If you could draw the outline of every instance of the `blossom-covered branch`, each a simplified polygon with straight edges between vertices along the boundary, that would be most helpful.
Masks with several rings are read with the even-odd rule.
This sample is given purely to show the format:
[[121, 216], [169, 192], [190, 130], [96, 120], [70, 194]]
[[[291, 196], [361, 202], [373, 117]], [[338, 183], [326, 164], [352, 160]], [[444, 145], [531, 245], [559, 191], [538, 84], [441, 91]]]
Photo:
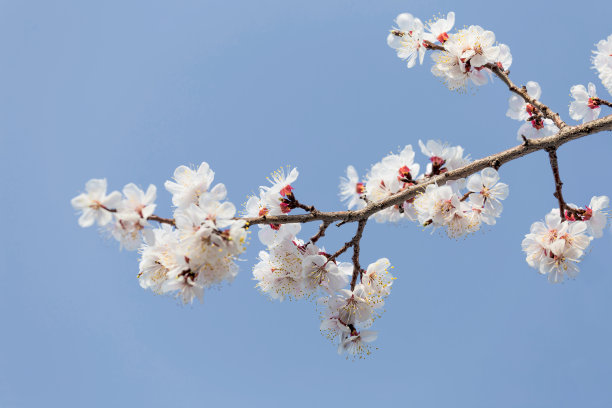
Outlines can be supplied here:
[[249, 225], [268, 224], [308, 223], [314, 221], [325, 221], [332, 222], [336, 221], [353, 222], [366, 218], [389, 207], [400, 204], [415, 197], [424, 191], [427, 185], [434, 184], [443, 184], [448, 181], [461, 179], [476, 173], [488, 167], [499, 167], [504, 164], [529, 154], [542, 150], [557, 148], [570, 141], [600, 132], [612, 130], [612, 114], [602, 118], [582, 125], [567, 127], [555, 135], [539, 139], [530, 139], [528, 144], [521, 144], [501, 152], [474, 161], [462, 167], [425, 180], [419, 183], [378, 202], [373, 202], [366, 207], [358, 210], [348, 211], [320, 212], [316, 214], [288, 214], [273, 216], [243, 218]]
[[[592, 239], [601, 237], [607, 221], [608, 196], [596, 196], [583, 208], [564, 201], [556, 151], [564, 144], [585, 136], [612, 129], [612, 114], [599, 119], [602, 107], [612, 107], [611, 103], [598, 96], [594, 84], [572, 86], [569, 117], [582, 123], [572, 127], [540, 100], [542, 88], [533, 80], [519, 87], [509, 77], [512, 56], [508, 45], [496, 43], [494, 33], [474, 25], [452, 32], [455, 14], [451, 12], [445, 17], [426, 23], [408, 13], [400, 14], [386, 41], [412, 69], [429, 52], [433, 61], [432, 74], [442, 79], [449, 89], [462, 91], [471, 86], [482, 86], [497, 76], [511, 91], [506, 116], [522, 122], [516, 135], [521, 144], [507, 150], [472, 161], [461, 146], [451, 146], [435, 140], [418, 141], [420, 152], [428, 158], [425, 166], [416, 163], [413, 145], [406, 145], [400, 152], [387, 155], [371, 167], [363, 179], [350, 164], [340, 183], [340, 198], [346, 202], [347, 210], [326, 212], [298, 200], [294, 191], [299, 174], [296, 168], [278, 169], [268, 180], [270, 185], [260, 186], [258, 194], [250, 197], [239, 216], [234, 205], [226, 200], [227, 190], [223, 184], [213, 184], [215, 174], [205, 161], [196, 169], [180, 165], [174, 173], [174, 180], [165, 183], [175, 207], [172, 219], [154, 214], [157, 188], [151, 184], [145, 192], [131, 182], [120, 192], [107, 193], [106, 179], [92, 179], [86, 183], [86, 192], [72, 199], [72, 206], [81, 212], [78, 224], [87, 228], [95, 223], [107, 230], [128, 250], [138, 249], [141, 255], [138, 278], [141, 286], [156, 293], [174, 294], [186, 304], [202, 297], [206, 288], [234, 279], [238, 272], [237, 260], [245, 250], [248, 233], [256, 227], [258, 239], [264, 246], [253, 269], [253, 277], [260, 292], [275, 300], [316, 298], [322, 316], [321, 331], [338, 343], [338, 352], [356, 356], [367, 355], [378, 333], [369, 329], [380, 314], [395, 279], [388, 258], [380, 258], [362, 269], [360, 256], [361, 242], [367, 221], [390, 222], [411, 221], [429, 230], [442, 229], [451, 239], [474, 233], [484, 225], [494, 225], [503, 212], [503, 202], [509, 196], [509, 186], [501, 182], [498, 170], [504, 164], [541, 150], [547, 152], [555, 183], [555, 195], [559, 204], [542, 221], [534, 223], [522, 243], [527, 262], [554, 283], [576, 276], [580, 261]], [[592, 62], [605, 88], [612, 93], [612, 35], [598, 43]], [[339, 227], [355, 221], [357, 228], [352, 238], [334, 252], [328, 252], [320, 243], [333, 222]], [[303, 223], [321, 222], [315, 234], [307, 241], [298, 238]], [[339, 261], [352, 248], [351, 262]], [[160, 223], [158, 227], [152, 226], [149, 221]]]

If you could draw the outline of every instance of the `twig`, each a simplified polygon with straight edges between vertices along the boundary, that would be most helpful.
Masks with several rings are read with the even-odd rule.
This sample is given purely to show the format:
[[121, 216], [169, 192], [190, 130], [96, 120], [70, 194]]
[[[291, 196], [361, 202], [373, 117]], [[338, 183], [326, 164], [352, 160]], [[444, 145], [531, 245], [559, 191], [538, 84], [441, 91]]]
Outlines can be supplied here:
[[562, 182], [560, 177], [558, 164], [558, 160], [555, 148], [547, 149], [549, 157], [550, 165], [554, 176], [555, 184], [555, 192], [553, 195], [558, 199], [560, 216], [562, 221], [566, 220], [565, 219], [565, 208], [566, 204], [563, 198], [562, 191], [563, 182]]
[[424, 39], [423, 44], [427, 49], [443, 51], [446, 51], [444, 47], [443, 46], [432, 43], [429, 41]]
[[[171, 218], [164, 218], [154, 214], [148, 217], [147, 216], [147, 220], [154, 221], [156, 221], [160, 223], [165, 223], [176, 227], [175, 220]], [[113, 208], [109, 208], [103, 205], [100, 205], [101, 208], [109, 212], [113, 213], [117, 213], [117, 209]]]
[[326, 229], [328, 228], [331, 223], [331, 221], [323, 221], [320, 226], [318, 231], [314, 236], [310, 238], [310, 243], [315, 244], [321, 237], [325, 236]]
[[606, 100], [604, 100], [600, 98], [594, 97], [596, 98], [592, 98], [593, 102], [594, 102], [598, 105], [604, 105], [610, 107], [612, 107], [612, 103]]
[[530, 96], [525, 88], [520, 88], [512, 82], [506, 72], [496, 64], [490, 64], [492, 63], [484, 65], [488, 68], [506, 84], [510, 91], [522, 97], [527, 102], [534, 106], [546, 117], [552, 120], [559, 129], [562, 129], [568, 126], [560, 117], [557, 113], [553, 111], [547, 106]]
[[166, 218], [160, 217], [156, 215], [152, 215], [146, 218], [148, 219], [146, 220], [155, 221], [162, 223], [168, 224], [176, 227], [175, 220], [170, 218]]
[[359, 261], [360, 245], [360, 241], [363, 234], [364, 229], [367, 222], [367, 218], [359, 221], [357, 231], [351, 242], [353, 247], [353, 255], [352, 259], [353, 263], [353, 273], [350, 286], [352, 291], [353, 291], [357, 281], [357, 277], [360, 276], [361, 277], [362, 270]]

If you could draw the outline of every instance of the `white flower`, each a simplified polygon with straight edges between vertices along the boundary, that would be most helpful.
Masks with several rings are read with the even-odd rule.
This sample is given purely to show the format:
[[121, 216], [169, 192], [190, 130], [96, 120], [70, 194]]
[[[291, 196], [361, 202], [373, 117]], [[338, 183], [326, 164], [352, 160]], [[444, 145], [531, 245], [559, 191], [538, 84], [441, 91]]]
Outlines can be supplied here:
[[[328, 257], [320, 252], [319, 253], [307, 256], [303, 259], [302, 266], [303, 282], [306, 290], [311, 292], [320, 287], [327, 288], [332, 292], [340, 289], [347, 285], [349, 280], [346, 267], [341, 268], [334, 262], [328, 262]], [[352, 266], [348, 265], [348, 274], [352, 270]]]
[[454, 25], [455, 19], [455, 13], [451, 11], [447, 14], [446, 18], [439, 18], [430, 23], [428, 22], [426, 26], [426, 31], [427, 31], [424, 35], [424, 39], [433, 43], [437, 41], [443, 44], [447, 41], [449, 37], [448, 33]]
[[407, 61], [407, 67], [410, 68], [414, 66], [418, 57], [420, 65], [422, 64], [426, 50], [423, 44], [423, 25], [421, 21], [408, 13], [402, 13], [395, 19], [398, 29], [391, 31], [387, 38], [388, 45], [396, 50], [398, 57]]
[[586, 235], [587, 226], [585, 222], [580, 221], [570, 222], [561, 220], [558, 209], [553, 209], [545, 218], [545, 222], [536, 222], [532, 224], [530, 231], [522, 242], [523, 249], [526, 254], [526, 260], [529, 265], [539, 270], [540, 274], [546, 274], [551, 283], [557, 283], [562, 281], [564, 276], [575, 277], [579, 271], [577, 265], [589, 244], [592, 238]]
[[267, 225], [259, 224], [264, 227], [259, 229], [258, 236], [260, 242], [268, 247], [272, 247], [277, 245], [286, 240], [293, 240], [300, 231], [301, 229], [301, 224], [297, 223], [292, 223], [288, 224], [272, 225], [274, 224]]
[[566, 210], [565, 217], [568, 221], [583, 221], [587, 224], [588, 231], [594, 238], [598, 238], [602, 237], [604, 229], [607, 223], [607, 212], [603, 211], [609, 204], [609, 198], [606, 196], [593, 196], [589, 204], [585, 209], [581, 209], [572, 204], [568, 204], [568, 209]]
[[500, 53], [499, 46], [494, 45], [495, 35], [490, 31], [486, 31], [478, 26], [471, 26], [467, 29], [463, 29], [451, 35], [444, 44], [445, 51], [436, 52], [431, 56], [435, 63], [431, 70], [434, 75], [442, 78], [450, 90], [465, 89], [470, 79], [477, 86], [483, 85], [488, 82], [489, 69], [484, 66], [489, 63], [496, 63]]
[[316, 254], [319, 250], [313, 245], [304, 245], [304, 243], [296, 238], [288, 237], [276, 245], [269, 248], [269, 253], [263, 250], [259, 254], [259, 262], [253, 267], [253, 278], [258, 281], [256, 286], [263, 292], [267, 294], [274, 299], [284, 300], [285, 297], [297, 298], [301, 298], [308, 294], [305, 289], [302, 265], [305, 258], [310, 255]]
[[558, 133], [559, 129], [554, 123], [551, 119], [547, 118], [543, 120], [539, 119], [524, 123], [517, 132], [517, 140], [523, 140], [523, 136], [529, 139], [541, 138], [554, 135], [554, 134]]
[[377, 296], [388, 296], [390, 293], [394, 278], [388, 270], [390, 267], [390, 261], [386, 258], [382, 258], [368, 266], [366, 271], [363, 272], [361, 281], [364, 285], [368, 293]]
[[357, 284], [354, 290], [350, 291], [346, 289], [342, 289], [328, 300], [328, 304], [331, 314], [338, 316], [339, 319], [347, 324], [354, 324], [358, 322], [367, 324], [373, 318], [374, 308], [382, 307], [384, 303], [382, 299], [378, 297], [369, 297], [367, 290], [363, 284]]
[[607, 213], [602, 210], [607, 208], [609, 204], [609, 198], [606, 196], [594, 196], [591, 200], [589, 205], [587, 208], [587, 213], [588, 215], [590, 210], [590, 217], [584, 217], [590, 232], [594, 238], [598, 238], [602, 237], [603, 233], [603, 229], [605, 228], [607, 221]]
[[360, 209], [366, 207], [366, 201], [362, 198], [366, 193], [364, 183], [360, 182], [357, 172], [353, 166], [349, 165], [346, 172], [348, 178], [341, 177], [340, 188], [340, 192], [339, 194], [342, 201], [347, 201], [347, 206], [349, 210], [353, 208]]
[[470, 159], [463, 156], [464, 151], [461, 146], [448, 146], [448, 144], [433, 140], [428, 140], [426, 144], [419, 140], [419, 145], [422, 153], [429, 157], [430, 162], [427, 166], [426, 175], [435, 175], [454, 170], [463, 166], [469, 163]]
[[400, 182], [407, 183], [418, 178], [420, 167], [418, 163], [414, 163], [415, 154], [411, 145], [406, 145], [399, 154], [391, 154], [383, 158], [379, 165], [381, 166], [390, 172], [395, 174]]
[[[533, 116], [535, 108], [524, 100], [520, 95], [512, 94], [509, 99], [509, 107], [506, 116], [519, 121], [524, 121]], [[541, 89], [539, 83], [530, 80], [526, 85], [528, 95], [534, 99], [538, 100], [541, 96]]]
[[543, 258], [540, 264], [539, 270], [541, 274], [547, 274], [550, 283], [559, 283], [563, 281], [565, 276], [571, 278], [575, 278], [579, 272], [579, 270], [576, 264], [579, 262], [583, 252], [576, 248], [568, 248], [564, 245], [563, 240], [556, 240], [550, 247], [550, 251], [549, 256]]
[[82, 227], [88, 227], [92, 225], [97, 221], [99, 226], [103, 226], [109, 223], [113, 218], [112, 213], [108, 210], [115, 210], [121, 199], [121, 194], [115, 191], [106, 196], [107, 184], [106, 179], [91, 179], [86, 184], [86, 193], [81, 194], [71, 200], [71, 205], [77, 210], [83, 211], [77, 223]]
[[120, 244], [120, 249], [124, 249], [132, 251], [138, 249], [141, 243], [141, 238], [140, 234], [146, 224], [146, 220], [139, 217], [136, 213], [124, 212], [115, 213], [115, 222], [107, 226], [112, 235]]
[[575, 85], [571, 87], [570, 92], [572, 96], [575, 100], [570, 103], [569, 113], [571, 118], [577, 121], [581, 120], [584, 123], [597, 119], [602, 108], [598, 104], [594, 102], [593, 98], [597, 98], [596, 89], [594, 83], [588, 82], [588, 92], [583, 85]]
[[366, 344], [372, 342], [376, 340], [378, 335], [377, 332], [365, 330], [360, 332], [354, 331], [349, 334], [351, 335], [346, 335], [347, 337], [343, 339], [338, 348], [338, 354], [342, 354], [344, 352], [354, 356], [362, 356], [371, 354], [371, 352]]
[[479, 227], [481, 218], [472, 216], [472, 208], [468, 203], [461, 200], [453, 189], [452, 184], [448, 183], [440, 187], [433, 183], [427, 186], [425, 192], [418, 196], [414, 203], [418, 216], [419, 221], [423, 226], [433, 225], [434, 229], [441, 226], [446, 227], [446, 231], [449, 237], [454, 238], [476, 231]]
[[184, 304], [191, 304], [195, 298], [198, 298], [201, 303], [203, 300], [204, 286], [199, 278], [201, 273], [195, 273], [188, 269], [181, 272], [175, 277], [164, 281], [162, 288], [162, 292], [177, 292], [177, 296], [180, 297]]
[[[475, 174], [469, 177], [467, 183], [467, 188], [472, 193], [469, 197], [472, 204], [478, 207], [483, 208], [484, 212], [494, 217], [501, 215], [503, 207], [501, 201], [507, 198], [509, 191], [508, 185], [503, 183], [498, 183], [499, 179], [499, 174], [494, 168], [486, 168], [479, 174]], [[484, 222], [489, 223], [491, 218], [483, 218]], [[493, 217], [493, 224], [495, 222]]]
[[512, 64], [513, 58], [512, 60], [512, 56], [510, 52], [510, 48], [505, 44], [500, 44], [499, 47], [500, 51], [496, 64], [503, 70], [508, 70]]
[[417, 210], [419, 222], [423, 224], [431, 222], [437, 226], [442, 226], [448, 223], [453, 218], [456, 213], [461, 211], [461, 207], [459, 198], [448, 185], [438, 186], [435, 184], [431, 184], [426, 187], [426, 191], [415, 200], [415, 206]]
[[289, 174], [285, 176], [285, 172], [284, 168], [281, 168], [271, 174], [271, 178], [268, 176], [268, 181], [273, 185], [269, 187], [261, 187], [267, 190], [273, 191], [283, 196], [285, 196], [291, 193], [292, 188], [290, 188], [292, 183], [296, 181], [299, 175], [297, 168], [290, 169], [289, 166], [287, 169]]
[[270, 215], [277, 215], [289, 213], [292, 208], [287, 202], [286, 198], [292, 196], [293, 187], [290, 185], [297, 180], [299, 173], [296, 167], [290, 170], [288, 175], [285, 175], [285, 169], [281, 168], [274, 172], [267, 180], [273, 185], [269, 186], [260, 186], [260, 195], [263, 205]]
[[472, 69], [480, 68], [488, 63], [495, 63], [497, 62], [500, 51], [499, 47], [495, 45], [495, 35], [492, 31], [488, 31], [479, 26], [470, 26], [464, 34], [465, 37], [464, 42], [468, 47], [464, 48], [460, 58], [467, 64], [469, 61], [469, 67]]
[[173, 255], [174, 250], [179, 244], [179, 240], [177, 232], [170, 225], [162, 224], [160, 228], [146, 230], [143, 234], [144, 238], [144, 244], [140, 250], [141, 256], [138, 275], [140, 286], [145, 289], [150, 289], [157, 293], [162, 293], [161, 289], [163, 282], [167, 279], [168, 271], [178, 268]]
[[610, 94], [612, 94], [612, 34], [607, 37], [607, 39], [601, 40], [596, 44], [597, 50], [593, 52], [594, 56], [592, 58], [593, 68], [597, 70], [599, 77], [603, 84]]
[[324, 318], [320, 326], [320, 331], [327, 331], [330, 333], [329, 337], [334, 338], [338, 336], [338, 335], [342, 335], [349, 334], [350, 330], [348, 326], [344, 323], [336, 316], [331, 316]]
[[122, 200], [118, 207], [118, 213], [127, 214], [134, 214], [138, 216], [138, 218], [142, 220], [142, 225], [146, 225], [147, 218], [152, 215], [156, 207], [154, 203], [156, 198], [156, 188], [154, 185], [150, 185], [147, 189], [146, 193], [131, 182], [123, 188], [123, 194], [125, 198]]
[[[206, 162], [202, 162], [196, 171], [184, 166], [179, 166], [174, 173], [174, 178], [176, 182], [168, 181], [165, 182], [165, 187], [173, 196], [172, 201], [175, 206], [181, 208], [185, 208], [192, 204], [197, 204], [199, 200], [200, 196], [208, 192], [211, 185], [214, 179], [214, 173]], [[226, 190], [223, 186], [219, 189]]]

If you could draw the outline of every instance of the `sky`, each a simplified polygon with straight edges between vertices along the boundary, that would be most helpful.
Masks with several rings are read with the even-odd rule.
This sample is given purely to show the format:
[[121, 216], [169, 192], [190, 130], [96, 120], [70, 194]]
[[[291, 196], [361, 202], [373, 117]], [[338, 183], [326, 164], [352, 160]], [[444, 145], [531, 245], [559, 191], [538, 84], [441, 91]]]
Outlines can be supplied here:
[[[506, 117], [508, 90], [498, 81], [462, 95], [448, 90], [430, 72], [431, 60], [409, 70], [385, 43], [395, 15], [407, 11], [425, 20], [454, 9], [458, 26], [477, 24], [494, 31], [498, 40], [510, 46], [514, 59], [510, 77], [520, 85], [534, 79], [542, 85], [542, 100], [568, 120], [569, 87], [594, 81], [601, 96], [610, 98], [589, 65], [593, 45], [610, 34], [611, 3], [599, 2], [586, 8], [574, 2], [406, 1], [112, 1], [0, 1], [0, 6], [0, 211], [2, 215], [0, 322], [0, 407], [246, 406], [458, 407], [608, 407], [612, 405], [612, 279], [610, 230], [592, 244], [577, 279], [554, 286], [525, 263], [520, 244], [530, 226], [555, 206], [553, 177], [543, 151], [502, 166], [500, 176], [511, 188], [498, 224], [456, 241], [411, 224], [368, 224], [362, 242], [362, 265], [387, 256], [397, 277], [382, 317], [375, 322], [377, 350], [364, 361], [347, 361], [319, 331], [319, 316], [313, 301], [271, 301], [256, 290], [251, 271], [262, 245], [252, 239], [234, 283], [206, 292], [203, 303], [183, 306], [173, 298], [145, 292], [137, 283], [138, 253], [119, 250], [118, 244], [95, 228], [81, 229], [70, 201], [90, 178], [107, 178], [111, 190], [133, 182], [144, 188], [153, 182], [158, 188], [158, 214], [171, 216], [170, 194], [162, 188], [177, 166], [208, 162], [236, 205], [244, 203], [273, 170], [286, 165], [297, 166], [301, 176], [294, 185], [298, 198], [323, 210], [339, 210], [338, 181], [350, 163], [363, 174], [382, 156], [421, 139], [438, 139], [463, 146], [473, 159], [513, 147], [519, 123]], [[612, 195], [609, 164], [612, 140], [610, 131], [574, 141], [558, 150], [566, 200], [584, 206], [593, 195]], [[354, 224], [331, 229], [321, 244], [333, 252], [354, 234]], [[301, 236], [308, 237], [316, 225], [304, 226]]]

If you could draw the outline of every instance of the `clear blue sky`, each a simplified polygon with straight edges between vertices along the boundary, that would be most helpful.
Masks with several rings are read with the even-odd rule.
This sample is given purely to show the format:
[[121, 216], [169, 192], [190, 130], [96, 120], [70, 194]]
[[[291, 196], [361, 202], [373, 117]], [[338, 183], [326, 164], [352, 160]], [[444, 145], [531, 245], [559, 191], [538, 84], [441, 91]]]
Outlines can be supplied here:
[[[518, 123], [505, 117], [508, 93], [498, 81], [465, 96], [450, 92], [429, 73], [430, 62], [409, 71], [386, 45], [385, 37], [397, 13], [408, 11], [424, 19], [454, 9], [458, 26], [478, 24], [492, 31], [513, 50], [512, 79], [521, 84], [533, 79], [542, 85], [542, 99], [568, 119], [569, 86], [594, 81], [601, 95], [609, 97], [590, 68], [590, 53], [595, 43], [611, 33], [612, 4], [545, 1], [490, 2], [410, 1], [0, 1], [0, 106], [1, 268], [0, 407], [244, 406], [461, 407], [612, 407], [612, 280], [610, 231], [594, 242], [577, 279], [554, 287], [526, 264], [519, 244], [531, 225], [554, 206], [552, 175], [543, 152], [504, 166], [500, 175], [512, 190], [498, 225], [459, 242], [425, 232], [414, 225], [367, 225], [361, 257], [366, 264], [380, 257], [390, 257], [398, 277], [382, 318], [376, 322], [379, 349], [366, 361], [346, 362], [318, 331], [319, 320], [313, 302], [271, 302], [255, 290], [250, 271], [261, 245], [253, 239], [234, 284], [205, 293], [205, 303], [183, 308], [175, 300], [143, 291], [137, 283], [137, 255], [100, 236], [95, 229], [81, 230], [69, 202], [90, 178], [106, 177], [114, 190], [130, 182], [159, 186], [159, 214], [170, 215], [170, 196], [162, 186], [178, 165], [209, 162], [238, 205], [280, 165], [296, 165], [302, 174], [295, 186], [299, 198], [326, 210], [342, 208], [337, 199], [337, 180], [349, 163], [362, 171], [387, 153], [423, 137], [461, 144], [475, 158], [513, 146]], [[608, 131], [564, 146], [559, 153], [567, 200], [584, 205], [593, 195], [612, 194], [609, 168], [612, 138]], [[330, 232], [323, 245], [333, 251], [354, 232], [353, 226]]]

